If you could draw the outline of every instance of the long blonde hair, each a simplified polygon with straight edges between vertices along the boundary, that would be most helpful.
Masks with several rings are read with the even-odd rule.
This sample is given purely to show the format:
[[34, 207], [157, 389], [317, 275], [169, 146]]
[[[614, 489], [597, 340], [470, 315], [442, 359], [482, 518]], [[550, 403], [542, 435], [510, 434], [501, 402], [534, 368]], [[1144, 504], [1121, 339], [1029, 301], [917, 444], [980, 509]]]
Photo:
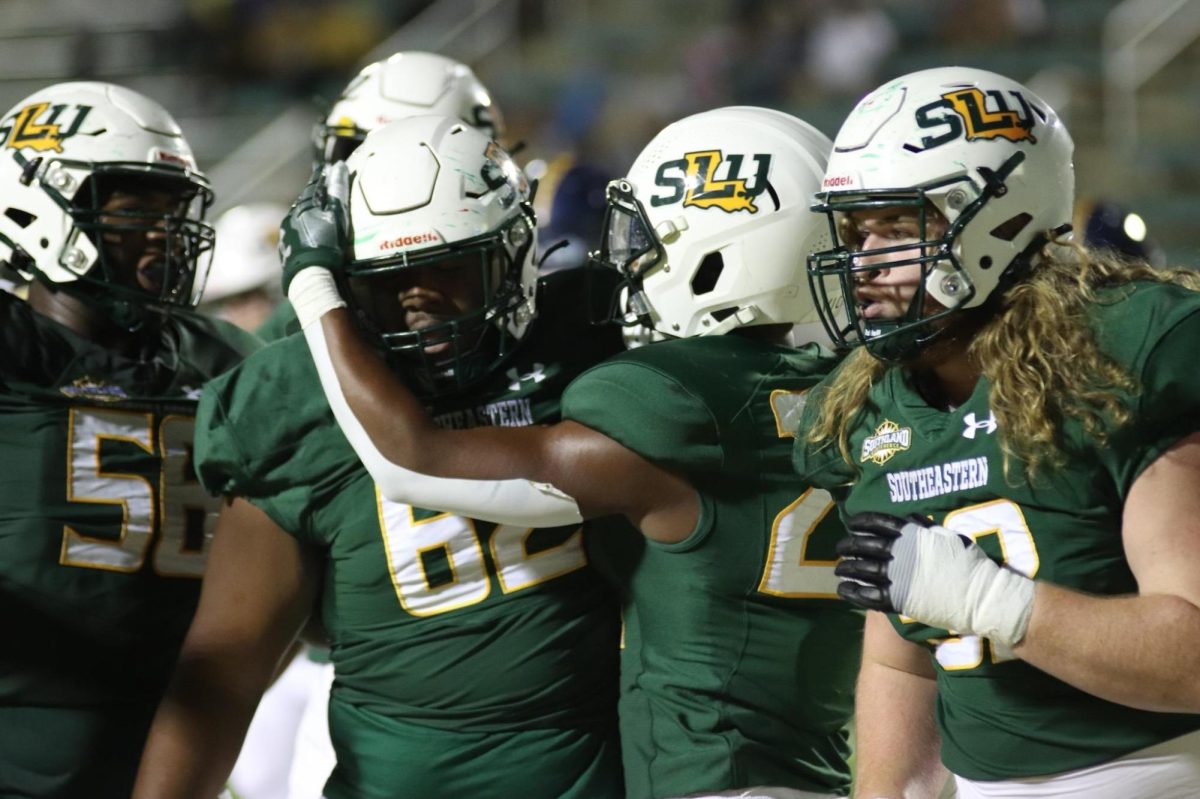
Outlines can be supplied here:
[[[1014, 457], [1024, 461], [1027, 478], [1032, 479], [1040, 465], [1062, 463], [1061, 424], [1068, 418], [1075, 419], [1092, 439], [1103, 444], [1109, 424], [1120, 426], [1130, 419], [1129, 396], [1140, 390], [1139, 382], [1099, 349], [1088, 321], [1088, 306], [1097, 300], [1097, 291], [1143, 281], [1177, 284], [1200, 291], [1200, 273], [1185, 269], [1157, 270], [1144, 263], [1125, 261], [1105, 252], [1091, 251], [1069, 241], [1046, 244], [1027, 278], [1008, 288], [998, 301], [998, 311], [974, 336], [966, 352], [990, 383], [989, 405], [1001, 428], [1005, 475]], [[892, 367], [860, 349], [852, 353], [827, 388], [817, 420], [807, 432], [806, 441], [815, 448], [836, 444], [845, 462], [853, 465], [848, 438], [867, 401], [869, 389]]]

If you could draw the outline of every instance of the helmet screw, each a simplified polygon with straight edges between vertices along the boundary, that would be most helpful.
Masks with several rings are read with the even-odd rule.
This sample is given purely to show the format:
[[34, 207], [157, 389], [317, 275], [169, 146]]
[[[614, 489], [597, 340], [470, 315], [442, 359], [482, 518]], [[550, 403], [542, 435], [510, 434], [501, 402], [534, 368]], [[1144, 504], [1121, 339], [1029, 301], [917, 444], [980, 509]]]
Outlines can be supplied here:
[[960, 209], [966, 204], [967, 198], [966, 193], [960, 189], [955, 189], [948, 193], [947, 198], [947, 206], [956, 210]]
[[69, 190], [73, 182], [69, 174], [61, 170], [56, 169], [47, 176], [48, 181], [52, 187], [61, 191]]
[[507, 236], [511, 245], [517, 248], [524, 246], [529, 241], [529, 229], [523, 220], [518, 220], [509, 228]]
[[948, 296], [953, 296], [959, 293], [963, 289], [961, 281], [957, 275], [952, 275], [945, 277], [942, 281], [941, 286], [942, 292]]
[[71, 248], [65, 252], [62, 260], [67, 267], [73, 270], [77, 270], [85, 265], [86, 257], [82, 251], [76, 248]]

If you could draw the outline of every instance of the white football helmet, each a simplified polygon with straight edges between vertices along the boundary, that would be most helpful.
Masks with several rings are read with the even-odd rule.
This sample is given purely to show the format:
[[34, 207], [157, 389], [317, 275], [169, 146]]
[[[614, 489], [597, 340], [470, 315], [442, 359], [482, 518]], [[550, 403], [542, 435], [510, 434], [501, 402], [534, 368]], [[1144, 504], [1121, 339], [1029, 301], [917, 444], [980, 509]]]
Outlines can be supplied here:
[[816, 321], [811, 296], [805, 284], [806, 255], [831, 245], [825, 225], [809, 211], [812, 195], [817, 191], [831, 144], [828, 138], [807, 123], [782, 112], [757, 107], [727, 107], [693, 115], [667, 126], [642, 150], [625, 178], [611, 182], [598, 262], [619, 270], [626, 280], [617, 309], [624, 324], [640, 324], [671, 337], [719, 334], [741, 326]]
[[215, 222], [216, 242], [210, 271], [202, 299], [204, 303], [215, 302], [244, 292], [263, 288], [279, 294], [281, 267], [278, 252], [280, 221], [289, 211], [284, 205], [271, 202], [254, 202], [236, 206], [225, 211]]
[[[825, 214], [834, 237], [844, 232], [844, 214], [855, 210], [908, 205], [918, 210], [922, 226], [919, 243], [871, 251], [875, 254], [922, 247], [923, 256], [890, 264], [922, 263], [923, 283], [903, 318], [883, 322], [859, 318], [854, 298], [854, 273], [873, 269], [852, 243], [840, 238], [837, 246], [810, 258], [810, 281], [829, 334], [840, 344], [863, 343], [879, 358], [892, 361], [910, 357], [936, 338], [941, 327], [929, 323], [948, 314], [982, 305], [998, 288], [1020, 278], [1042, 244], [1071, 223], [1074, 198], [1073, 141], [1053, 110], [1025, 87], [1006, 77], [978, 69], [951, 67], [916, 72], [889, 82], [861, 99], [839, 131], [814, 211]], [[924, 233], [924, 213], [930, 203], [949, 221], [947, 232], [939, 237]], [[927, 313], [925, 296], [932, 297], [943, 309]]]
[[[529, 200], [529, 181], [508, 154], [482, 132], [448, 116], [418, 116], [392, 122], [370, 133], [345, 163], [349, 171], [349, 215], [353, 246], [352, 259], [339, 273], [344, 296], [363, 327], [377, 338], [378, 344], [410, 367], [416, 365], [426, 393], [444, 393], [467, 387], [491, 373], [513, 350], [535, 315], [536, 280], [536, 221]], [[454, 274], [474, 276], [471, 291], [479, 303], [461, 314], [412, 331], [407, 325], [401, 295], [430, 270], [465, 270]]]
[[347, 158], [369, 132], [389, 122], [415, 115], [437, 115], [453, 117], [482, 130], [493, 140], [503, 135], [503, 124], [499, 109], [493, 105], [490, 95], [468, 66], [448, 58], [428, 52], [411, 51], [398, 53], [365, 67], [346, 87], [314, 134], [319, 158], [329, 164]]
[[[207, 179], [197, 170], [192, 151], [172, 117], [157, 103], [133, 91], [107, 83], [75, 82], [54, 85], [30, 95], [0, 119], [0, 257], [25, 278], [37, 280], [100, 305], [121, 325], [135, 327], [147, 306], [195, 306], [202, 291], [213, 241], [213, 229], [202, 220], [213, 198]], [[153, 192], [166, 196], [174, 209], [162, 212], [103, 208], [114, 190], [130, 193]], [[133, 267], [115, 253], [114, 237], [144, 236]]]

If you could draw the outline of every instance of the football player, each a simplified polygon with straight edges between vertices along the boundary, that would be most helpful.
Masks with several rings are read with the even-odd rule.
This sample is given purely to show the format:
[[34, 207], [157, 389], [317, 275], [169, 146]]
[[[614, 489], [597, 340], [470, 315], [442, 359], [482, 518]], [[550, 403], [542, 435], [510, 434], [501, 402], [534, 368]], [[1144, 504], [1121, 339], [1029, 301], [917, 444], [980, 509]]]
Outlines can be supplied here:
[[0, 337], [7, 342], [0, 372], [0, 540], [0, 607], [5, 643], [0, 649], [0, 796], [128, 798], [146, 733], [196, 604], [218, 503], [205, 496], [192, 470], [193, 422], [200, 385], [235, 364], [258, 344], [250, 335], [192, 312], [204, 283], [214, 231], [203, 220], [213, 194], [177, 124], [159, 104], [133, 91], [107, 83], [79, 82], [53, 85], [28, 96], [0, 118], [0, 258], [28, 282], [28, 301], [0, 292]]
[[[438, 54], [406, 50], [364, 67], [349, 83], [313, 132], [315, 162], [332, 164], [349, 156], [369, 131], [390, 120], [430, 113], [456, 117], [496, 138], [504, 131], [502, 117], [487, 91], [468, 66]], [[333, 760], [322, 712], [327, 703], [332, 669], [325, 646], [307, 645], [260, 702], [229, 783], [240, 795], [268, 799], [274, 791], [287, 796], [287, 782], [308, 787], [291, 791], [291, 797], [318, 796], [325, 778], [313, 779], [315, 772], [332, 770]], [[291, 304], [283, 301], [255, 331], [262, 339], [271, 341], [298, 330]], [[218, 220], [236, 230], [252, 231], [262, 244], [261, 228], [247, 226], [259, 217], [234, 214], [235, 208]], [[224, 231], [219, 229], [218, 246], [206, 299], [212, 292], [214, 280], [222, 283], [221, 256], [226, 250]], [[280, 296], [277, 247], [262, 257], [272, 265], [272, 288]], [[298, 751], [294, 757], [292, 742], [276, 729], [294, 725], [298, 713], [303, 721], [296, 734]], [[279, 223], [287, 210], [281, 208], [271, 221], [270, 236], [278, 244]], [[234, 257], [249, 259], [258, 246], [246, 247]], [[308, 693], [294, 691], [298, 684], [308, 687]], [[281, 777], [290, 768], [291, 778]]]
[[[273, 343], [204, 392], [195, 461], [204, 486], [232, 498], [216, 529], [212, 567], [172, 685], [151, 733], [136, 796], [213, 796], [232, 764], [251, 712], [277, 661], [318, 598], [336, 673], [329, 704], [329, 725], [338, 763], [323, 790], [328, 799], [374, 796], [620, 797], [622, 790], [616, 722], [618, 606], [588, 561], [578, 523], [542, 529], [493, 524], [384, 498], [335, 424], [303, 337], [292, 336]], [[412, 117], [419, 138], [396, 142], [385, 127], [371, 134], [349, 159], [371, 199], [358, 207], [358, 228], [366, 257], [347, 272], [348, 289], [360, 298], [358, 323], [370, 332], [396, 372], [420, 391], [424, 405], [448, 428], [537, 425], [558, 419], [561, 389], [584, 368], [621, 349], [617, 331], [592, 329], [580, 300], [581, 270], [537, 281], [535, 225], [525, 178], [506, 153], [483, 133], [453, 117]], [[284, 233], [282, 249], [288, 259], [303, 253], [294, 231]], [[320, 199], [307, 192], [297, 207], [310, 208]]]
[[[485, 132], [494, 141], [504, 136], [503, 116], [488, 91], [467, 65], [441, 55], [419, 51], [403, 51], [364, 67], [346, 86], [323, 120], [313, 128], [315, 163], [330, 165], [347, 158], [370, 131], [388, 122], [412, 116], [433, 114], [454, 117]], [[294, 310], [284, 301], [256, 332], [264, 340], [271, 341], [298, 331]]]
[[[578, 376], [563, 395], [563, 422], [515, 429], [443, 430], [374, 354], [353, 320], [364, 302], [355, 284], [377, 246], [368, 210], [383, 200], [373, 174], [350, 161], [348, 232], [339, 224], [318, 229], [318, 220], [339, 215], [339, 190], [323, 206], [300, 203], [284, 225], [297, 243], [284, 266], [293, 298], [339, 423], [389, 498], [429, 502], [511, 525], [530, 525], [535, 513], [596, 520], [590, 528], [597, 558], [622, 590], [625, 628], [620, 716], [626, 787], [630, 797], [757, 796], [787, 798], [844, 796], [849, 789], [847, 734], [863, 617], [836, 596], [833, 546], [841, 533], [829, 494], [797, 483], [789, 461], [795, 420], [806, 391], [832, 369], [837, 357], [812, 345], [794, 349], [788, 337], [794, 323], [816, 320], [804, 275], [805, 255], [828, 245], [826, 230], [808, 210], [829, 154], [830, 140], [796, 117], [761, 108], [732, 107], [698, 114], [669, 125], [647, 145], [625, 178], [611, 182], [599, 261], [622, 278], [625, 321], [644, 323], [670, 339], [624, 353]], [[418, 146], [423, 130], [400, 122], [387, 132]], [[347, 242], [349, 262], [339, 260], [339, 242]]]
[[861, 100], [840, 129], [816, 209], [826, 216], [838, 243], [809, 260], [812, 282], [834, 339], [861, 346], [809, 406], [795, 458], [802, 479], [839, 491], [850, 535], [840, 546], [840, 594], [871, 612], [857, 694], [858, 788], [862, 796], [933, 796], [946, 767], [954, 774], [959, 797], [1186, 797], [1200, 790], [1200, 503], [1200, 374], [1195, 367], [1195, 343], [1200, 337], [1200, 299], [1195, 272], [1165, 271], [1066, 243], [1074, 196], [1071, 138], [1054, 111], [1026, 87], [991, 72], [954, 67], [917, 72], [889, 82]]

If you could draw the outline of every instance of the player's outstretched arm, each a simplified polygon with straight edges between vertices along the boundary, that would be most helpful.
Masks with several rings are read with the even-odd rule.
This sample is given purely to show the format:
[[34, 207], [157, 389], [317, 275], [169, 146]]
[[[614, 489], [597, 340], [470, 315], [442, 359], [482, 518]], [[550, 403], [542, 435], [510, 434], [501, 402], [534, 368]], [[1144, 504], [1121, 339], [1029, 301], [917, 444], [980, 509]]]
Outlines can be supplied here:
[[432, 477], [407, 468], [381, 453], [370, 433], [363, 427], [347, 403], [327, 350], [321, 320], [327, 314], [340, 314], [345, 306], [331, 271], [339, 266], [346, 248], [348, 173], [344, 163], [318, 169], [280, 226], [280, 254], [283, 265], [282, 281], [310, 348], [324, 391], [339, 424], [384, 496], [391, 500], [435, 508], [494, 522], [542, 527], [576, 523], [582, 519], [575, 500], [549, 485], [537, 485], [525, 480], [458, 480]]
[[[658, 540], [677, 541], [691, 533], [699, 519], [700, 505], [697, 493], [686, 479], [645, 459], [609, 437], [573, 421], [519, 428], [483, 427], [466, 430], [445, 430], [434, 425], [418, 399], [362, 340], [345, 309], [335, 309], [320, 317], [320, 326], [336, 376], [334, 388], [343, 398], [331, 397], [331, 404], [344, 402], [380, 457], [409, 470], [436, 477], [483, 481], [508, 481], [516, 479], [551, 485], [576, 504], [583, 519], [621, 513], [647, 535]], [[431, 506], [479, 518], [488, 518], [488, 507], [473, 508], [465, 495], [451, 507], [445, 502]], [[411, 493], [417, 489], [411, 487], [406, 501], [429, 505]]]
[[577, 523], [583, 519], [576, 500], [551, 485], [522, 479], [500, 480], [478, 480], [435, 477], [408, 469], [388, 459], [379, 451], [370, 435], [356, 417], [346, 400], [329, 354], [321, 324], [306, 325], [304, 332], [325, 394], [339, 426], [384, 496], [389, 500], [422, 507], [435, 508], [473, 518], [497, 523], [534, 527], [550, 527]]
[[935, 676], [926, 650], [901, 638], [884, 615], [869, 611], [865, 625], [863, 660], [857, 684], [855, 705], [856, 765], [855, 797], [862, 799], [885, 797], [892, 799], [935, 799], [949, 775], [939, 760], [940, 742], [934, 717], [936, 689]]
[[220, 793], [235, 761], [256, 705], [313, 605], [319, 580], [315, 559], [256, 506], [236, 498], [220, 512], [199, 605], [182, 648], [170, 686], [158, 710], [145, 747], [133, 795], [135, 799], [211, 799]]
[[[699, 496], [686, 480], [644, 459], [604, 435], [574, 423], [520, 428], [483, 428], [455, 431], [436, 428], [418, 399], [360, 337], [341, 298], [330, 269], [336, 269], [344, 247], [346, 179], [344, 165], [335, 165], [326, 176], [318, 172], [280, 227], [284, 285], [313, 354], [325, 392], [347, 436], [376, 481], [389, 489], [389, 498], [478, 518], [537, 526], [575, 522], [580, 518], [621, 513], [650, 536], [676, 541], [690, 534], [699, 518]], [[446, 485], [418, 479], [413, 473], [442, 478], [493, 483]], [[516, 480], [552, 485], [551, 491]]]

